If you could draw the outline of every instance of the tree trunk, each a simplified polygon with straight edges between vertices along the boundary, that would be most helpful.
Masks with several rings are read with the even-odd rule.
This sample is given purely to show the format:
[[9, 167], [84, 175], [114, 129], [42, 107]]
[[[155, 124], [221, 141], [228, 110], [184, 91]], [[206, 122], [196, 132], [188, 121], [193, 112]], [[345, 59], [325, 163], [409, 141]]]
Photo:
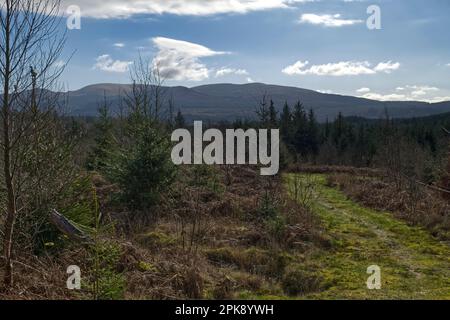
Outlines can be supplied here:
[[4, 237], [4, 249], [5, 265], [4, 282], [5, 286], [11, 286], [13, 282], [12, 247], [13, 241], [14, 226], [16, 217], [16, 207], [15, 196], [11, 166], [10, 132], [9, 119], [10, 119], [9, 96], [8, 91], [9, 93], [8, 81], [6, 81], [4, 86], [3, 109], [3, 115], [4, 137], [3, 146], [4, 158], [3, 169], [4, 173], [5, 185], [7, 192], [7, 216], [5, 224]]
[[13, 282], [12, 247], [13, 241], [14, 226], [16, 217], [16, 207], [15, 196], [12, 173], [11, 170], [10, 125], [9, 90], [9, 81], [5, 81], [3, 101], [3, 114], [4, 138], [3, 145], [4, 161], [3, 166], [5, 185], [7, 192], [7, 216], [5, 224], [4, 237], [4, 249], [5, 265], [4, 282], [5, 286], [11, 286]]
[[7, 288], [13, 285], [13, 266], [12, 262], [13, 248], [13, 239], [14, 227], [16, 216], [16, 206], [12, 172], [11, 171], [11, 148], [10, 125], [11, 110], [10, 105], [10, 66], [11, 62], [10, 47], [10, 26], [11, 20], [9, 2], [7, 2], [7, 9], [5, 25], [5, 50], [4, 55], [5, 65], [4, 72], [3, 103], [2, 109], [3, 115], [3, 164], [4, 180], [7, 193], [7, 217], [5, 222], [4, 237], [3, 241], [4, 247], [5, 266], [4, 277], [4, 283]]

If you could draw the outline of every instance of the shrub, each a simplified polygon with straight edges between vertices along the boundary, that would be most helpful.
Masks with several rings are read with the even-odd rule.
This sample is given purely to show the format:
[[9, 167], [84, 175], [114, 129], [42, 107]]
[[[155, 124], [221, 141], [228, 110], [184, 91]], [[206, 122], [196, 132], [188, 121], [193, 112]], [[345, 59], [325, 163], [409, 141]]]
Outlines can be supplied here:
[[259, 203], [258, 213], [260, 217], [264, 219], [268, 219], [276, 217], [278, 214], [276, 202], [273, 197], [268, 190], [265, 190], [265, 191]]
[[286, 233], [287, 225], [285, 218], [283, 216], [277, 215], [266, 222], [266, 225], [270, 233], [277, 241], [281, 242], [284, 238]]
[[89, 284], [92, 288], [94, 299], [105, 300], [116, 300], [124, 298], [125, 284], [125, 278], [123, 274], [117, 271], [117, 266], [118, 266], [121, 254], [121, 250], [119, 246], [112, 243], [104, 242], [98, 242], [90, 249], [92, 250], [91, 257], [93, 266], [91, 280]]
[[187, 268], [182, 277], [183, 290], [186, 295], [189, 299], [203, 299], [203, 293], [204, 281], [202, 277], [198, 268], [192, 265]]
[[289, 188], [289, 192], [293, 199], [299, 203], [305, 208], [309, 208], [314, 199], [314, 195], [316, 191], [315, 188], [316, 184], [313, 176], [309, 174], [305, 174], [302, 176], [295, 174], [290, 177], [288, 183]]
[[190, 185], [197, 187], [201, 187], [217, 195], [221, 195], [224, 191], [224, 187], [221, 182], [222, 178], [220, 174], [216, 168], [212, 166], [206, 165], [194, 165], [191, 172], [192, 176], [190, 183]]
[[285, 274], [282, 279], [282, 287], [286, 294], [293, 296], [315, 292], [320, 290], [322, 284], [322, 280], [316, 275], [310, 272], [305, 271], [300, 269], [289, 269]]

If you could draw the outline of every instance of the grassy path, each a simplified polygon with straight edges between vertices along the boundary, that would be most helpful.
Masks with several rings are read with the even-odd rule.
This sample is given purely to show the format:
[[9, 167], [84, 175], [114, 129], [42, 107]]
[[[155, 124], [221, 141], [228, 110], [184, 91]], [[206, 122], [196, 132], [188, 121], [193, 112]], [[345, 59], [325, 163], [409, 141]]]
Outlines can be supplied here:
[[[315, 176], [316, 192], [313, 209], [320, 218], [327, 234], [332, 237], [332, 247], [328, 251], [320, 250], [312, 252], [308, 261], [308, 265], [318, 271], [325, 280], [327, 289], [319, 293], [308, 295], [307, 298], [344, 299], [450, 299], [450, 249], [448, 245], [441, 243], [433, 238], [425, 231], [419, 228], [411, 227], [396, 219], [389, 213], [378, 212], [367, 208], [362, 207], [350, 200], [338, 190], [325, 186], [325, 176]], [[381, 268], [382, 290], [368, 290], [366, 284], [368, 276], [367, 268], [372, 265], [377, 265]], [[287, 177], [288, 184], [292, 181], [293, 175]]]

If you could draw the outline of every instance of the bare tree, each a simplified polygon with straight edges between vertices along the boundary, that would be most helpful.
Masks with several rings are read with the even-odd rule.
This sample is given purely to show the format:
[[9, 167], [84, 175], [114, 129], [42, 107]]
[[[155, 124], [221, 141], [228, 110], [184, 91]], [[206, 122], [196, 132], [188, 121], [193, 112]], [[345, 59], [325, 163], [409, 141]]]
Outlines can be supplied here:
[[[18, 215], [23, 209], [23, 195], [21, 191], [30, 175], [40, 167], [36, 165], [42, 156], [38, 145], [49, 125], [49, 117], [53, 115], [58, 104], [58, 99], [55, 94], [51, 94], [50, 90], [54, 88], [63, 68], [55, 66], [65, 42], [65, 33], [59, 17], [60, 9], [60, 0], [5, 0], [0, 2], [0, 83], [3, 88], [3, 93], [1, 99], [1, 130], [0, 135], [2, 159], [2, 184], [4, 188], [6, 204], [4, 208], [7, 217], [4, 222], [3, 251], [5, 262], [4, 283], [7, 287], [13, 285], [13, 261], [14, 229]], [[50, 153], [50, 148], [45, 150]], [[42, 185], [36, 187], [42, 189]]]
[[129, 111], [133, 114], [145, 117], [152, 120], [161, 120], [161, 113], [166, 104], [166, 91], [164, 87], [164, 79], [161, 75], [158, 66], [153, 64], [149, 59], [145, 59], [140, 54], [139, 57], [134, 63], [130, 71], [130, 77], [132, 81], [132, 87], [131, 92], [126, 95], [125, 100]]

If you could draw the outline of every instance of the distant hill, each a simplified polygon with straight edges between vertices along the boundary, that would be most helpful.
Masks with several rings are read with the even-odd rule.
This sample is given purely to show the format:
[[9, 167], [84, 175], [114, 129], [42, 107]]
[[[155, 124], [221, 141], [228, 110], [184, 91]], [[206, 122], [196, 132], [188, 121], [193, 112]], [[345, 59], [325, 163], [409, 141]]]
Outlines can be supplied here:
[[[450, 102], [436, 103], [432, 104], [423, 102], [407, 101], [403, 102], [383, 102], [350, 96], [327, 94], [300, 88], [256, 83], [239, 85], [233, 84], [213, 84], [189, 88], [185, 87], [164, 87], [165, 97], [173, 97], [176, 112], [179, 108], [187, 119], [206, 120], [216, 121], [221, 120], [233, 120], [237, 118], [254, 118], [259, 99], [265, 94], [275, 102], [276, 106], [280, 111], [286, 101], [292, 106], [296, 101], [300, 100], [306, 108], [314, 110], [319, 120], [323, 121], [327, 118], [332, 119], [340, 112], [345, 116], [363, 117], [370, 119], [383, 118], [386, 108], [392, 118], [407, 118], [428, 116], [450, 112]], [[114, 111], [119, 110], [119, 101], [131, 89], [131, 85], [109, 84], [97, 84], [88, 86], [76, 91], [69, 91], [69, 110], [73, 115], [90, 116], [95, 116], [100, 102], [106, 97]]]

